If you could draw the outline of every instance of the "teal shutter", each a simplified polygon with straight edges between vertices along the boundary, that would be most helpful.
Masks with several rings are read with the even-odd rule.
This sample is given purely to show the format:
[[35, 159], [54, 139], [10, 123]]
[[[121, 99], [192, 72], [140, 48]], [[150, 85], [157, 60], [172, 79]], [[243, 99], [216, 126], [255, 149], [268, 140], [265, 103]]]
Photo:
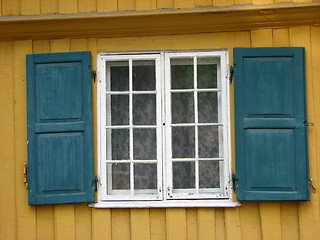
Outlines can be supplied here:
[[60, 53], [27, 55], [27, 98], [28, 120], [28, 163], [29, 205], [86, 202], [94, 202], [93, 175], [93, 155], [91, 74], [91, 52], [74, 52], [72, 53]]
[[309, 200], [308, 174], [307, 129], [305, 125], [306, 120], [304, 48], [234, 48], [235, 68], [235, 83], [234, 87], [235, 99], [236, 156], [236, 164], [237, 196], [238, 200], [268, 201], [273, 200]]

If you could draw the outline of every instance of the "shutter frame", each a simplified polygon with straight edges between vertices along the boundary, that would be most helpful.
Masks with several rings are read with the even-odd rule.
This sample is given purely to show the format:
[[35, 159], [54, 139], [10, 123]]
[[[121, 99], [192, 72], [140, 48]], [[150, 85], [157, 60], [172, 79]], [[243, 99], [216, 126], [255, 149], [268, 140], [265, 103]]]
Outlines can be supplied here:
[[[234, 48], [234, 60], [236, 69], [234, 90], [235, 98], [235, 118], [236, 152], [237, 199], [241, 201], [269, 201], [292, 200], [310, 200], [309, 183], [307, 128], [303, 122], [307, 122], [306, 115], [305, 59], [303, 47], [286, 47], [282, 48]], [[257, 93], [255, 98], [253, 91], [259, 92], [259, 87], [256, 82], [268, 83], [271, 90], [272, 84], [282, 86], [282, 92], [277, 88], [269, 95], [276, 98], [271, 98], [269, 107], [259, 109], [259, 105], [264, 106], [263, 100], [259, 101], [258, 94], [268, 97], [268, 93]], [[268, 66], [275, 66], [274, 71], [269, 74], [276, 76], [277, 68], [282, 69], [282, 74], [277, 81], [268, 78], [269, 73], [259, 76], [259, 72], [267, 71]], [[278, 156], [281, 161], [269, 160], [268, 156]], [[281, 99], [282, 106], [276, 106], [275, 102], [277, 98]], [[278, 165], [279, 172], [275, 172], [273, 165]], [[269, 154], [270, 150], [263, 150], [269, 147], [275, 152]], [[293, 157], [281, 158], [280, 154]], [[261, 170], [257, 173], [249, 167]], [[283, 69], [288, 69], [291, 71], [283, 73]], [[261, 66], [256, 70], [254, 66]], [[266, 60], [265, 66], [261, 63]], [[264, 114], [254, 113], [260, 111]], [[280, 144], [284, 144], [282, 150]], [[289, 150], [294, 151], [292, 155]], [[256, 78], [251, 77], [252, 73]], [[259, 65], [256, 61], [261, 61]]]
[[84, 202], [94, 202], [93, 143], [92, 108], [91, 63], [91, 52], [82, 52], [35, 54], [27, 55], [27, 79], [28, 141], [28, 200], [30, 205], [54, 204]]

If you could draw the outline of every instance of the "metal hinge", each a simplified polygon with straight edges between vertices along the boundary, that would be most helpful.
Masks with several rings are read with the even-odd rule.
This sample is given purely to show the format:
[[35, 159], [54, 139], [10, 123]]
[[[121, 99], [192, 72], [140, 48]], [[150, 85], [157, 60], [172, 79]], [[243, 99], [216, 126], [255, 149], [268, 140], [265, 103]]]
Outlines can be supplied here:
[[93, 78], [94, 82], [96, 82], [96, 72], [97, 71], [93, 70], [92, 69], [91, 74]]
[[24, 163], [24, 168], [23, 172], [24, 178], [24, 184], [27, 189], [28, 189], [28, 168], [27, 163]]
[[314, 123], [311, 123], [306, 121], [302, 123], [304, 124], [304, 125], [308, 127], [313, 126], [314, 126]]
[[238, 183], [238, 179], [237, 175], [233, 173], [232, 176], [233, 187], [234, 191], [236, 191]]
[[234, 74], [236, 70], [235, 66], [230, 66], [230, 75], [229, 78], [231, 84], [232, 82], [232, 81]]
[[95, 191], [99, 191], [98, 190], [101, 185], [101, 183], [98, 177], [96, 176], [95, 176], [92, 182], [94, 187]]

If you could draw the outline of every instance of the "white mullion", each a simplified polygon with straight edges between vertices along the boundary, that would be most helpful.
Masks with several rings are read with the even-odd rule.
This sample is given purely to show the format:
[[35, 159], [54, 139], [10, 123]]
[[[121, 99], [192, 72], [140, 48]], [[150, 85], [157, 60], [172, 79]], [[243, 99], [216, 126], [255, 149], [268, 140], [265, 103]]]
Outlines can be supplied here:
[[163, 184], [162, 186], [163, 178], [163, 170], [162, 166], [163, 162], [162, 155], [163, 148], [162, 147], [162, 116], [163, 118], [162, 111], [162, 101], [161, 103], [162, 95], [162, 85], [161, 87], [162, 81], [162, 64], [161, 66], [162, 55], [159, 55], [155, 60], [155, 74], [156, 80], [155, 78], [156, 84], [155, 83], [156, 90], [156, 120], [157, 126], [156, 130], [157, 138], [157, 145], [156, 143], [157, 151], [157, 190], [159, 198], [161, 201], [163, 198]]
[[129, 133], [130, 151], [130, 194], [133, 195], [134, 195], [134, 176], [133, 161], [132, 163], [133, 157], [133, 105], [132, 84], [133, 86], [132, 81], [132, 59], [129, 59]]
[[196, 123], [198, 124], [192, 123], [178, 123], [176, 124], [171, 124], [171, 126], [178, 127], [183, 127], [194, 126], [198, 125], [196, 126], [223, 126], [223, 123]]
[[[194, 92], [195, 89], [172, 89], [171, 88], [170, 93], [181, 93], [190, 92]], [[223, 90], [220, 88], [214, 88], [210, 89], [197, 89], [198, 92], [220, 92]]]
[[126, 95], [130, 93], [135, 94], [155, 94], [158, 92], [154, 91], [130, 91], [132, 92], [128, 91], [106, 91], [106, 94], [115, 95]]
[[198, 150], [198, 110], [198, 103], [197, 80], [197, 58], [195, 57], [193, 58], [194, 62], [193, 64], [194, 70], [194, 90], [195, 88], [194, 95], [194, 108], [195, 126], [195, 160], [195, 182], [196, 194], [200, 193], [199, 192], [199, 163], [198, 159], [199, 155]]
[[118, 160], [107, 160], [104, 162], [109, 163], [132, 163], [130, 162], [137, 163], [157, 163], [157, 160], [131, 160], [133, 161], [129, 160], [122, 160], [116, 159]]
[[[116, 126], [107, 126], [104, 128], [109, 129], [127, 129], [131, 127], [129, 126], [131, 125], [120, 125]], [[152, 128], [157, 129], [158, 126], [156, 125], [133, 125], [135, 126], [131, 126], [133, 129], [138, 128]]]
[[172, 158], [172, 161], [177, 162], [185, 162], [189, 161], [191, 162], [196, 160], [207, 161], [220, 161], [224, 159], [222, 158]]

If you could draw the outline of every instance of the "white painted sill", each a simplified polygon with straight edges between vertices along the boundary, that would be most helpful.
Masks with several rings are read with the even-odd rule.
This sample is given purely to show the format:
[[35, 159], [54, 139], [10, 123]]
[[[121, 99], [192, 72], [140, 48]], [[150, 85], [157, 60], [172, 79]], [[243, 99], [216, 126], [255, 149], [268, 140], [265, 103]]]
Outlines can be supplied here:
[[95, 203], [91, 203], [90, 202], [89, 207], [98, 208], [166, 208], [179, 207], [183, 208], [188, 207], [238, 207], [242, 205], [238, 202], [234, 202], [230, 200], [169, 200], [167, 201], [122, 201], [124, 202], [118, 201], [108, 201]]

